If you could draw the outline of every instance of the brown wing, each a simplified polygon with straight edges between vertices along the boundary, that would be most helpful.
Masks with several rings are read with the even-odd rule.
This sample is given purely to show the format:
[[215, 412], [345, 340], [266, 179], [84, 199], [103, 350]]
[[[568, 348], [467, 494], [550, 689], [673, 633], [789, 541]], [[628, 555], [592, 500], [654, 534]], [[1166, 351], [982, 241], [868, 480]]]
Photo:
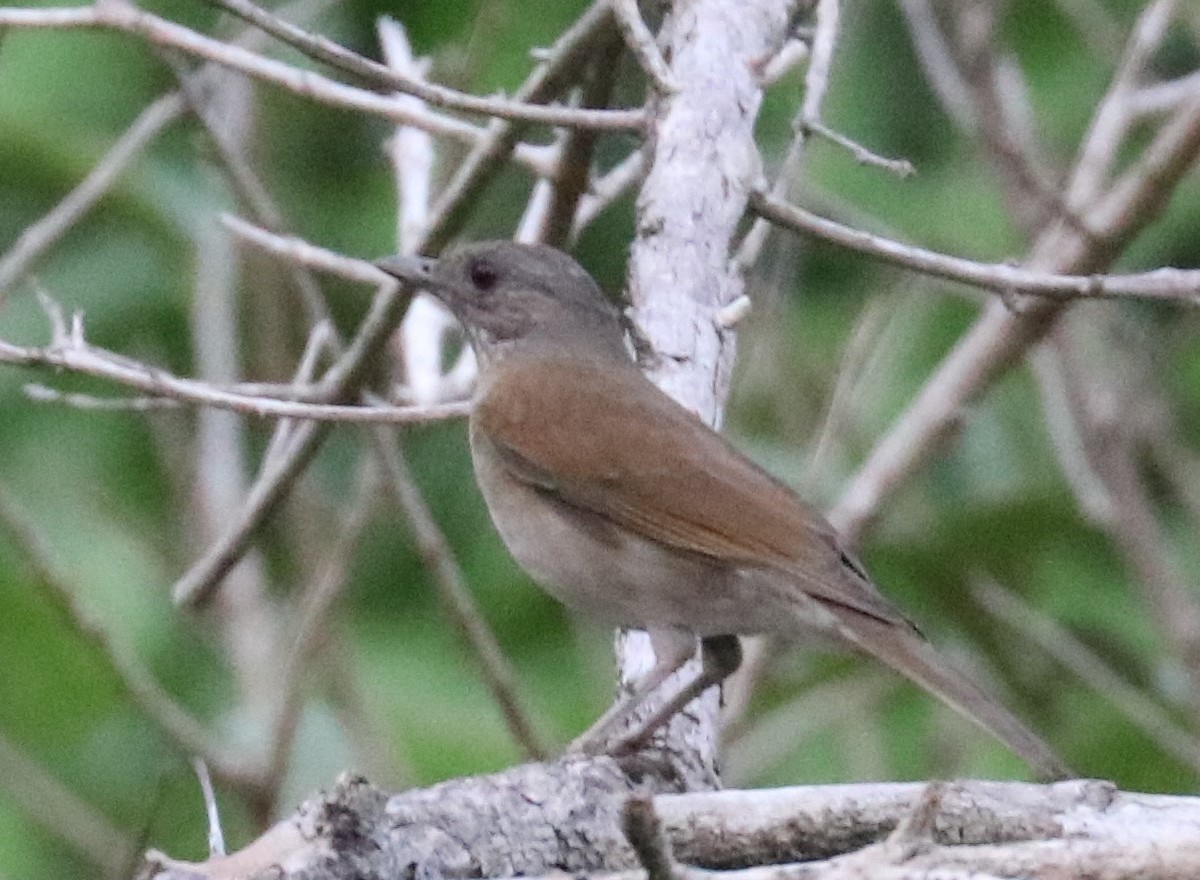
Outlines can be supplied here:
[[[475, 426], [495, 445], [513, 476], [581, 509], [597, 513], [665, 545], [748, 566], [788, 571], [811, 596], [892, 623], [903, 619], [866, 579], [855, 576], [855, 564], [841, 552], [833, 529], [821, 515], [634, 370], [566, 361], [541, 361], [535, 370], [498, 363], [472, 416]], [[493, 402], [502, 395], [506, 404], [502, 411]]]

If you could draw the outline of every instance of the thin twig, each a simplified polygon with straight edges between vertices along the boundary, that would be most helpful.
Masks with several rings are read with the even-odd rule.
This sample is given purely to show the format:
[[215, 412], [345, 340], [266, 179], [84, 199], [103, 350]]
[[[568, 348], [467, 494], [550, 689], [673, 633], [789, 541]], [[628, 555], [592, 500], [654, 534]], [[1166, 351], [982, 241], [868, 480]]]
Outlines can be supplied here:
[[[589, 182], [591, 166], [598, 139], [594, 131], [573, 129], [566, 132], [559, 148], [557, 166], [550, 202], [538, 233], [539, 240], [556, 247], [564, 247], [570, 239], [583, 197]], [[620, 38], [614, 33], [596, 44], [595, 55], [586, 74], [580, 98], [581, 106], [595, 108], [607, 106], [610, 100], [623, 48]]]
[[192, 764], [201, 789], [208, 825], [208, 844], [210, 857], [226, 856], [226, 846], [220, 820], [219, 811], [211, 778], [207, 764], [200, 758], [194, 758]]
[[222, 224], [239, 238], [265, 251], [312, 270], [331, 274], [346, 280], [377, 286], [384, 284], [391, 277], [366, 260], [350, 257], [312, 244], [297, 236], [277, 233], [230, 214], [222, 214], [221, 219]]
[[[96, 27], [109, 28], [141, 37], [151, 44], [176, 49], [329, 106], [366, 113], [424, 129], [433, 134], [475, 144], [487, 139], [487, 130], [449, 116], [428, 111], [416, 115], [393, 98], [336, 82], [313, 72], [299, 69], [230, 43], [212, 38], [134, 7], [126, 0], [107, 0], [94, 6], [74, 9], [0, 9], [0, 27]], [[543, 150], [529, 145], [514, 146], [514, 157], [538, 173], [546, 173]], [[634, 120], [626, 118], [620, 128], [628, 128]], [[637, 125], [641, 125], [639, 112]]]
[[[795, 186], [805, 157], [810, 130], [807, 123], [819, 121], [822, 103], [828, 89], [840, 15], [839, 0], [825, 0], [817, 5], [816, 26], [812, 38], [812, 50], [804, 81], [804, 99], [792, 123], [793, 137], [770, 189], [771, 195], [786, 200]], [[732, 261], [740, 273], [747, 273], [759, 260], [774, 225], [762, 217], [756, 217], [750, 228], [738, 246]]]
[[658, 92], [664, 95], [670, 95], [678, 90], [671, 71], [656, 43], [653, 35], [642, 18], [636, 0], [610, 0], [617, 25], [627, 47]]
[[[878, 510], [884, 496], [912, 474], [948, 432], [968, 402], [976, 397], [1046, 331], [1063, 305], [1045, 300], [1032, 303], [1025, 313], [1016, 316], [1006, 305], [993, 303], [944, 360], [857, 473], [829, 516], [852, 543]], [[1056, 225], [1043, 232], [1029, 259], [1030, 268], [1095, 271], [1112, 263], [1127, 242], [1149, 222], [1194, 161], [1200, 146], [1200, 99], [1182, 107], [1160, 130], [1140, 159], [1105, 196], [1076, 185], [1069, 187], [1068, 205], [1076, 214], [1086, 207], [1094, 235], [1084, 236], [1071, 225]], [[1092, 181], [1098, 178], [1090, 168], [1086, 174]]]
[[167, 739], [187, 757], [202, 756], [222, 777], [231, 781], [245, 781], [246, 768], [218, 750], [216, 738], [167, 693], [146, 669], [118, 645], [82, 605], [55, 562], [40, 535], [21, 513], [6, 489], [0, 485], [0, 527], [20, 549], [39, 587], [67, 625], [99, 655], [113, 672], [125, 696], [166, 735]]
[[248, 0], [205, 0], [257, 26], [311, 57], [349, 72], [384, 89], [414, 96], [431, 105], [526, 123], [620, 131], [641, 130], [645, 123], [645, 113], [640, 110], [598, 110], [539, 105], [522, 101], [480, 97], [428, 82], [413, 73], [384, 65], [353, 52], [322, 36], [313, 34], [275, 16]]
[[[224, 575], [249, 545], [250, 539], [288, 491], [291, 484], [315, 454], [326, 433], [308, 421], [298, 427], [284, 456], [263, 468], [238, 516], [233, 519], [226, 531], [176, 584], [173, 591], [178, 601], [196, 604], [207, 601]], [[520, 130], [517, 123], [497, 121], [490, 124], [487, 136], [477, 143], [441, 195], [419, 250], [435, 255], [465, 221], [468, 207], [514, 151]], [[402, 291], [395, 283], [380, 287], [354, 339], [321, 381], [326, 399], [344, 398], [359, 384], [373, 358], [383, 348], [403, 314], [411, 291]], [[559, 92], [584, 62], [595, 35], [611, 24], [607, 0], [598, 0], [561, 36], [547, 60], [536, 68], [516, 95], [520, 101], [542, 102]]]
[[1073, 206], [1080, 204], [1087, 195], [1098, 191], [1113, 166], [1117, 152], [1123, 143], [1133, 120], [1130, 110], [1129, 100], [1150, 60], [1163, 39], [1175, 0], [1153, 0], [1140, 13], [1111, 85], [1096, 109], [1077, 162], [1071, 183], [1067, 190], [1066, 202]]
[[119, 176], [145, 147], [164, 129], [183, 114], [185, 103], [177, 91], [162, 96], [146, 107], [80, 183], [48, 213], [24, 229], [11, 248], [0, 259], [0, 308], [11, 290], [41, 255], [57, 242], [112, 187]]
[[[426, 293], [419, 293], [409, 307], [393, 340], [398, 362], [402, 364], [410, 402], [425, 404], [445, 400], [448, 388], [442, 374], [445, 338], [455, 321], [441, 302]], [[397, 225], [397, 251], [402, 254], [414, 254], [428, 227], [435, 151], [433, 139], [425, 132], [409, 126], [398, 126], [386, 145], [396, 183], [398, 212]], [[398, 23], [384, 17], [378, 24], [380, 40], [388, 66], [408, 75], [417, 75], [425, 64], [414, 59], [405, 29]], [[458, 360], [474, 371], [474, 355], [470, 346], [464, 346]], [[422, 103], [418, 97], [405, 96], [398, 98], [419, 107]]]
[[623, 195], [637, 186], [645, 172], [645, 153], [640, 150], [635, 150], [613, 168], [593, 182], [586, 193], [581, 197], [572, 226], [570, 240], [575, 241], [578, 237], [594, 220], [601, 213]]
[[4, 781], [5, 800], [43, 829], [47, 835], [60, 839], [85, 860], [98, 868], [100, 876], [116, 877], [122, 869], [128, 869], [137, 845], [100, 810], [80, 798], [73, 789], [64, 784], [23, 749], [0, 733], [0, 776]]
[[631, 796], [626, 801], [621, 813], [622, 831], [646, 872], [647, 880], [683, 880], [684, 876], [676, 864], [670, 843], [665, 834], [651, 798], [643, 796]]
[[825, 139], [849, 151], [860, 164], [877, 167], [903, 178], [916, 174], [916, 167], [907, 159], [894, 159], [882, 156], [844, 135], [832, 129], [820, 121], [809, 121], [804, 124], [808, 131]]
[[467, 402], [432, 404], [425, 406], [372, 406], [321, 404], [233, 393], [212, 384], [175, 376], [165, 370], [132, 360], [81, 341], [64, 343], [57, 342], [43, 348], [21, 347], [0, 340], [0, 362], [25, 367], [52, 367], [114, 381], [147, 394], [187, 403], [228, 410], [260, 418], [288, 418], [332, 422], [403, 424], [419, 424], [464, 417], [470, 409]]
[[465, 583], [465, 578], [449, 543], [437, 524], [411, 474], [393, 434], [377, 434], [376, 446], [381, 455], [389, 486], [411, 527], [419, 552], [456, 624], [464, 634], [475, 656], [484, 680], [501, 711], [508, 727], [527, 758], [540, 761], [548, 754], [517, 694], [515, 671], [479, 610]]
[[1200, 70], [1169, 81], [1157, 83], [1143, 87], [1129, 97], [1130, 112], [1139, 115], [1149, 115], [1174, 111], [1182, 104], [1195, 98], [1200, 91]]
[[760, 78], [765, 88], [774, 85], [795, 68], [810, 58], [810, 50], [808, 42], [801, 39], [793, 38], [786, 41], [781, 49], [762, 67]]
[[843, 225], [784, 202], [758, 190], [751, 197], [750, 206], [759, 215], [796, 232], [829, 241], [904, 268], [1006, 294], [1022, 293], [1060, 300], [1136, 298], [1200, 306], [1200, 270], [1161, 268], [1149, 272], [1129, 274], [1058, 275], [1005, 264], [976, 262], [901, 243]]
[[821, 108], [830, 83], [832, 66], [840, 22], [840, 0], [818, 0], [816, 11], [816, 27], [813, 35], [810, 62], [805, 76], [804, 95], [798, 118], [802, 126], [821, 120]]
[[65, 393], [38, 383], [28, 383], [23, 386], [23, 392], [29, 400], [44, 403], [54, 403], [82, 410], [108, 412], [132, 412], [141, 413], [179, 409], [183, 404], [178, 400], [169, 398], [155, 397], [104, 398], [92, 395], [77, 393]]
[[379, 485], [378, 471], [369, 460], [360, 467], [355, 493], [338, 533], [323, 554], [323, 564], [304, 591], [298, 604], [297, 623], [289, 641], [290, 648], [284, 661], [279, 684], [279, 698], [271, 726], [264, 779], [266, 788], [276, 793], [284, 781], [289, 755], [302, 714], [305, 677], [320, 649], [329, 617], [350, 576], [352, 554], [376, 507]]
[[1073, 673], [1107, 701], [1131, 723], [1165, 751], [1200, 773], [1200, 741], [1156, 701], [1126, 679], [1107, 661], [1065, 627], [1008, 588], [989, 578], [972, 583], [971, 594], [986, 611], [1036, 645]]

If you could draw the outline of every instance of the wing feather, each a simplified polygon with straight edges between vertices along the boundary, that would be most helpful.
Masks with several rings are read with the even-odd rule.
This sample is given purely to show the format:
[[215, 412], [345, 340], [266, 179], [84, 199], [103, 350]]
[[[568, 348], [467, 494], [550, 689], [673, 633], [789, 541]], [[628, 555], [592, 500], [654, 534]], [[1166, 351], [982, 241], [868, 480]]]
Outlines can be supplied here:
[[641, 375], [640, 371], [557, 359], [538, 363], [537, 369], [497, 364], [473, 411], [474, 429], [485, 433], [514, 477], [577, 508], [598, 514], [665, 545], [747, 567], [769, 568], [786, 572], [812, 597], [894, 623], [903, 619], [890, 603], [862, 576], [838, 545], [836, 534], [823, 516]]

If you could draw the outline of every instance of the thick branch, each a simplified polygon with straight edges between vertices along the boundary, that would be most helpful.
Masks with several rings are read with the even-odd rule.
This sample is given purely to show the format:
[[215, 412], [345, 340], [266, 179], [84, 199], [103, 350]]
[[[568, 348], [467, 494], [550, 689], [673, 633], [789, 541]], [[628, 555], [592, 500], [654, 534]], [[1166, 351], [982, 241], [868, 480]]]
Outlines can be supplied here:
[[[893, 876], [876, 870], [904, 866], [908, 878], [931, 877], [938, 868], [973, 869], [998, 877], [1101, 877], [1112, 880], [1191, 880], [1200, 868], [1200, 799], [1123, 793], [1106, 782], [1082, 780], [1051, 785], [967, 781], [942, 785], [931, 803], [925, 783], [834, 785], [751, 791], [659, 794], [652, 800], [667, 848], [692, 880], [711, 877], [711, 870], [747, 869], [724, 875], [732, 880], [833, 877], [853, 860], [869, 870], [840, 877]], [[269, 871], [281, 880], [406, 875], [429, 879], [621, 871], [611, 880], [646, 880], [622, 831], [622, 813], [629, 798], [650, 796], [635, 780], [639, 770], [603, 758], [521, 766], [497, 775], [455, 780], [423, 790], [388, 797], [360, 780], [345, 780], [329, 794], [311, 801], [244, 852], [196, 866], [153, 855], [144, 875], [161, 880], [246, 877]], [[909, 824], [909, 836], [927, 834], [924, 840], [890, 841], [886, 851], [896, 864], [882, 865], [872, 844], [887, 839], [920, 808], [928, 810], [925, 823]]]

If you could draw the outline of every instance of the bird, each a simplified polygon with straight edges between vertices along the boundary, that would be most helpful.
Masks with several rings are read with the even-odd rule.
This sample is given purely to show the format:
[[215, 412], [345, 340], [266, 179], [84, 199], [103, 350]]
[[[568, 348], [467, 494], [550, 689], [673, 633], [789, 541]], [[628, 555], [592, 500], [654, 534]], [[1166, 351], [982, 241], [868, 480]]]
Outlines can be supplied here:
[[[396, 255], [375, 262], [384, 272], [441, 300], [461, 324], [477, 359], [478, 372], [469, 419], [469, 440], [475, 476], [495, 527], [516, 562], [551, 596], [603, 622], [648, 631], [657, 663], [623, 703], [619, 702], [577, 742], [583, 751], [626, 751], [636, 747], [687, 702], [737, 669], [741, 659], [739, 637], [763, 633], [793, 640], [832, 635], [885, 663], [990, 732], [1044, 779], [1065, 778], [1071, 774], [1050, 747], [1007, 709], [953, 668], [872, 581], [865, 568], [821, 513], [646, 378], [631, 351], [624, 314], [574, 258], [550, 246], [496, 241], [465, 245], [442, 259]], [[689, 685], [623, 740], [615, 734], [694, 653], [699, 639], [702, 669]]]

